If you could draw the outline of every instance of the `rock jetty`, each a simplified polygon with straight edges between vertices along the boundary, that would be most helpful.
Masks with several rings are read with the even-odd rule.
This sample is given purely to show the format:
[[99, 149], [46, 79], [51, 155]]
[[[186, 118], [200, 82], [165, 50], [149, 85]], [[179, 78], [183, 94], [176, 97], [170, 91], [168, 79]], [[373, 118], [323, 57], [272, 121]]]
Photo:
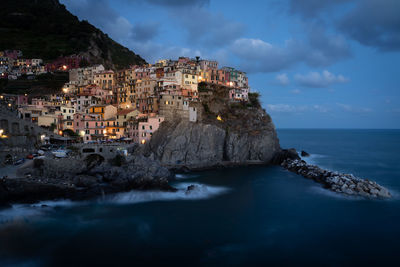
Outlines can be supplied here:
[[370, 198], [390, 198], [391, 196], [389, 191], [375, 182], [359, 178], [351, 174], [345, 174], [337, 172], [334, 172], [322, 169], [317, 166], [309, 164], [303, 160], [299, 159], [292, 159], [288, 158], [281, 163], [281, 166], [290, 171], [320, 183], [326, 188], [332, 191], [348, 195], [365, 197]]

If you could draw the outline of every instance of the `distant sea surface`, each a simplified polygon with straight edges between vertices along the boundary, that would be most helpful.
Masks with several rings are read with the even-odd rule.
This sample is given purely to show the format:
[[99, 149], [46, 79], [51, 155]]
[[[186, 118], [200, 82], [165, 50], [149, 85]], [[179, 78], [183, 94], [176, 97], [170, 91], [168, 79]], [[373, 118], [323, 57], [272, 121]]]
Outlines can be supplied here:
[[293, 147], [311, 154], [307, 161], [327, 169], [349, 173], [373, 180], [388, 188], [394, 196], [392, 200], [369, 200], [340, 195], [326, 190], [316, 183], [278, 167], [263, 167], [237, 168], [179, 175], [173, 185], [182, 189], [192, 184], [200, 185], [200, 189], [192, 193], [132, 192], [119, 194], [88, 202], [53, 201], [32, 205], [16, 205], [12, 208], [0, 211], [0, 266], [76, 266], [93, 265], [136, 266], [148, 263], [163, 265], [210, 266], [240, 265], [245, 266], [264, 265], [297, 266], [312, 265], [345, 266], [398, 264], [400, 245], [400, 130], [278, 130], [281, 146], [285, 148]]

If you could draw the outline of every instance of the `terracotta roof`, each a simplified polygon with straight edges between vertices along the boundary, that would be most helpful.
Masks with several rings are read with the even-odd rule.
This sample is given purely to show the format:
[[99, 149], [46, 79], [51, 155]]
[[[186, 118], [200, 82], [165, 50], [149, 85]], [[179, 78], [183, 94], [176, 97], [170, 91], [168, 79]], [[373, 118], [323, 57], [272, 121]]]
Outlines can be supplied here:
[[135, 111], [135, 109], [123, 109], [125, 110], [121, 110], [117, 112], [117, 115], [126, 115], [133, 111]]

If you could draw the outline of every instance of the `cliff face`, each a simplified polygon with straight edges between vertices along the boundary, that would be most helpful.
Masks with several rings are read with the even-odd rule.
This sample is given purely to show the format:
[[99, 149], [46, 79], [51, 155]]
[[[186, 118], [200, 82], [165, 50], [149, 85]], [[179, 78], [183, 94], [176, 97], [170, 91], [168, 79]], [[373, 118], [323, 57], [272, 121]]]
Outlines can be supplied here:
[[[270, 117], [260, 106], [242, 103], [231, 103], [217, 95], [208, 99], [203, 99], [196, 107], [200, 116], [198, 122], [191, 122], [187, 119], [180, 118], [172, 122], [164, 122], [144, 149], [146, 155], [152, 155], [163, 164], [172, 167], [205, 168], [228, 164], [241, 165], [255, 163], [270, 163], [276, 152], [281, 151], [274, 125]], [[218, 114], [223, 120], [217, 120]]]
[[127, 67], [131, 64], [146, 64], [145, 60], [128, 49], [119, 44], [114, 41], [101, 31], [86, 21], [81, 21], [67, 10], [64, 5], [60, 4], [58, 0], [2, 0], [0, 11], [0, 34], [7, 38], [0, 38], [0, 50], [11, 49], [16, 49], [21, 50], [24, 54], [24, 58], [41, 58], [47, 61], [53, 60], [60, 56], [65, 56], [73, 54], [79, 54], [84, 56], [93, 64], [103, 64], [108, 68], [113, 68], [117, 69]]

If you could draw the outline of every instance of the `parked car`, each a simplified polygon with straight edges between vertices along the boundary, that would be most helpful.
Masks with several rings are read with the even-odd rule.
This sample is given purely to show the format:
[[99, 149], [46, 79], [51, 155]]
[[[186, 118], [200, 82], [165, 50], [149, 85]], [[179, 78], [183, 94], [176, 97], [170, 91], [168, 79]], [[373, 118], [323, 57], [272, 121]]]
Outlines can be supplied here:
[[25, 162], [25, 160], [26, 159], [22, 158], [17, 160], [14, 162], [14, 165], [19, 165]]
[[60, 158], [64, 158], [68, 157], [67, 152], [66, 150], [56, 150], [51, 153], [55, 156], [53, 157]]

